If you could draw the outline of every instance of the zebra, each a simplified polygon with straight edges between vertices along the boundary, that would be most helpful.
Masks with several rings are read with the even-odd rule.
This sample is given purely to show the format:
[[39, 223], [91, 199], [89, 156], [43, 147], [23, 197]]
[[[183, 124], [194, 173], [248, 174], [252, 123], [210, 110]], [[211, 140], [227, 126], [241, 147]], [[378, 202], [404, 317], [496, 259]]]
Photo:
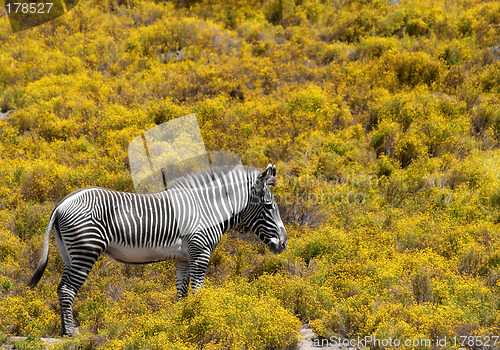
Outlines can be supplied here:
[[61, 280], [57, 288], [61, 315], [62, 335], [72, 336], [75, 332], [72, 307], [76, 294], [85, 281], [92, 267], [102, 253], [120, 262], [132, 264], [144, 264], [171, 259], [175, 259], [177, 299], [187, 297], [189, 281], [194, 292], [203, 285], [209, 259], [224, 232], [242, 222], [254, 232], [269, 248], [272, 253], [278, 254], [286, 249], [288, 238], [276, 201], [269, 187], [275, 185], [276, 167], [270, 164], [263, 172], [251, 167], [217, 168], [184, 176], [177, 180], [165, 190], [150, 194], [135, 194], [97, 187], [91, 187], [75, 191], [64, 198], [53, 210], [46, 231], [40, 261], [27, 286], [34, 288], [40, 280], [48, 262], [49, 242], [52, 229], [64, 267]]

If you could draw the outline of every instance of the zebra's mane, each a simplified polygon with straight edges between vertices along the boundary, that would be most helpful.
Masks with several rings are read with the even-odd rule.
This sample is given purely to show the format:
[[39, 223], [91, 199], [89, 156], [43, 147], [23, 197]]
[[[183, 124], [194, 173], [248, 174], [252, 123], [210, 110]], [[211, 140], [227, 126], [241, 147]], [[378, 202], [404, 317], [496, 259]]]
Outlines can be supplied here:
[[223, 166], [221, 167], [214, 167], [208, 170], [186, 174], [176, 179], [171, 183], [168, 186], [169, 189], [174, 188], [189, 188], [198, 187], [200, 183], [207, 183], [205, 184], [213, 183], [215, 179], [221, 179], [221, 182], [226, 185], [228, 181], [225, 181], [227, 174], [232, 171], [236, 171], [243, 172], [247, 179], [253, 179], [257, 177], [259, 170], [252, 167], [246, 166]]

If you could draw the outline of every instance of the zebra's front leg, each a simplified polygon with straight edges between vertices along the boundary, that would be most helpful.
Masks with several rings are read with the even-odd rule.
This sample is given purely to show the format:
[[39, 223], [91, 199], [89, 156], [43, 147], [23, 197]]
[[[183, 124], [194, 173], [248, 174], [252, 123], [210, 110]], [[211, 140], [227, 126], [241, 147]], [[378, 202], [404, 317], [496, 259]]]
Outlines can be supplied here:
[[194, 292], [200, 289], [204, 283], [205, 276], [207, 267], [209, 262], [210, 254], [211, 253], [209, 250], [201, 253], [198, 253], [195, 257], [190, 259], [190, 269], [191, 285], [193, 292]]
[[187, 297], [188, 292], [188, 286], [190, 278], [190, 267], [188, 259], [176, 259], [176, 278], [177, 300]]

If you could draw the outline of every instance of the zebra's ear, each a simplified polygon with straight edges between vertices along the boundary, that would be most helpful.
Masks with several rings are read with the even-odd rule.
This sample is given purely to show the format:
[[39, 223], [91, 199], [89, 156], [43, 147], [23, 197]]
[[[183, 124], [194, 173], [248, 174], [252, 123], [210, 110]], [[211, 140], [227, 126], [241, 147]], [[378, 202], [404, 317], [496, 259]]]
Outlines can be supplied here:
[[266, 186], [275, 186], [276, 184], [275, 176], [276, 174], [276, 167], [273, 165], [269, 164], [265, 170], [259, 175], [257, 179], [256, 186], [258, 191], [262, 191]]
[[269, 186], [276, 186], [276, 178], [275, 180], [276, 172], [276, 166], [274, 165], [269, 164], [266, 170], [267, 170], [266, 184]]

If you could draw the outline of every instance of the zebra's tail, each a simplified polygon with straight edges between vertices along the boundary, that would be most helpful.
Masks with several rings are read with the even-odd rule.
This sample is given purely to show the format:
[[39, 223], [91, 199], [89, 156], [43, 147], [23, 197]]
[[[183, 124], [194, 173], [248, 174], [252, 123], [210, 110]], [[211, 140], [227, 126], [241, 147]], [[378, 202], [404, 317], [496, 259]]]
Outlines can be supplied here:
[[33, 289], [37, 285], [43, 274], [46, 268], [48, 260], [49, 245], [50, 237], [54, 224], [57, 218], [57, 207], [52, 213], [47, 227], [45, 232], [44, 243], [42, 251], [42, 254], [37, 267], [33, 275], [29, 281], [27, 286]]

